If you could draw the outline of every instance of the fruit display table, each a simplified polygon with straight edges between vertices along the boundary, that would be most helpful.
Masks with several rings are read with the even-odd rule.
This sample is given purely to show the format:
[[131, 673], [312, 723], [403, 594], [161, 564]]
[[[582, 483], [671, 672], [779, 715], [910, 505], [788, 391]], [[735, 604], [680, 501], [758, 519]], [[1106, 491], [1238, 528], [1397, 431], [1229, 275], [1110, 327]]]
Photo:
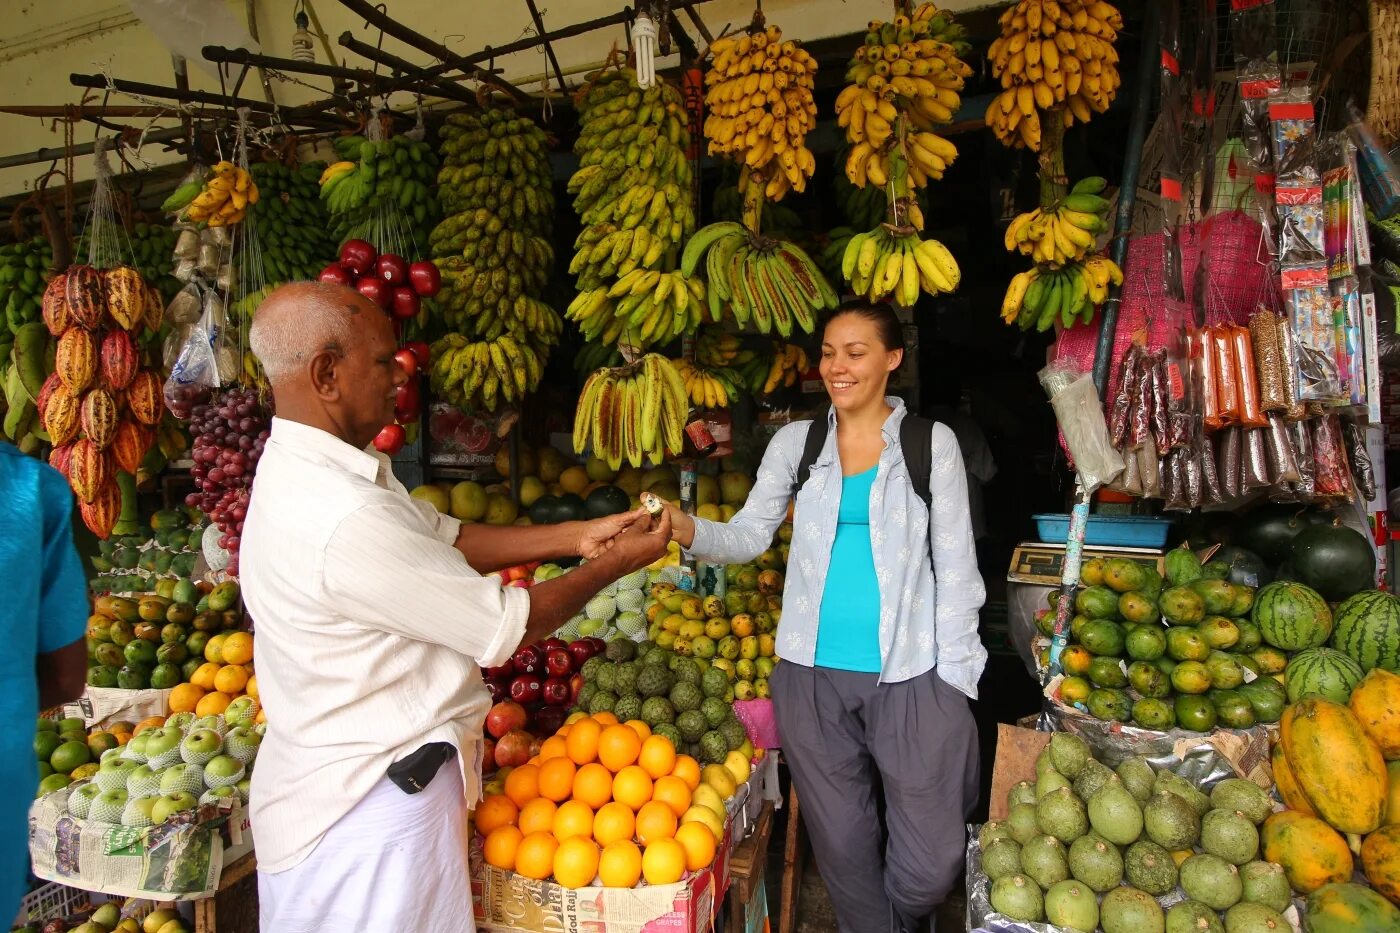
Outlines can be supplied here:
[[255, 853], [250, 852], [225, 867], [215, 896], [195, 902], [195, 933], [258, 933], [258, 908], [257, 863]]
[[[744, 933], [749, 929], [749, 915], [755, 905], [756, 895], [763, 890], [767, 854], [774, 818], [774, 804], [770, 801], [764, 801], [752, 833], [736, 846], [730, 858], [730, 879], [726, 910], [727, 920], [726, 927], [727, 933]], [[766, 900], [763, 911], [766, 913]]]

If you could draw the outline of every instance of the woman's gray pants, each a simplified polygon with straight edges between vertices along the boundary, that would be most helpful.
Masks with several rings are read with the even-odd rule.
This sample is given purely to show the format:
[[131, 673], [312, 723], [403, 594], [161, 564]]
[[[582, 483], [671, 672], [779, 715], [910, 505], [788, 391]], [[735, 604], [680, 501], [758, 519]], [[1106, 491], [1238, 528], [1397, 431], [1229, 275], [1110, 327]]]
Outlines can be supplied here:
[[[965, 821], [978, 797], [980, 764], [977, 730], [966, 696], [937, 676], [936, 669], [901, 683], [879, 684], [877, 675], [781, 662], [769, 680], [783, 752], [801, 801], [803, 820], [842, 933], [913, 933], [960, 879], [965, 849]], [[877, 774], [885, 802], [883, 838], [876, 794]]]

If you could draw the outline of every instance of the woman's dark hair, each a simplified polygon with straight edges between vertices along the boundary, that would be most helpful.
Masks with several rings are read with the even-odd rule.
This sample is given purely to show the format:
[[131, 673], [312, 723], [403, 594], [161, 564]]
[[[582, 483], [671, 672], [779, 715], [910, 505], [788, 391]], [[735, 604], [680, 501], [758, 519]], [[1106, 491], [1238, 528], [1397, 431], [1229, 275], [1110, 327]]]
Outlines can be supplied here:
[[903, 350], [905, 346], [903, 326], [890, 305], [883, 303], [872, 303], [863, 299], [852, 299], [844, 302], [828, 316], [823, 324], [823, 333], [831, 322], [845, 315], [856, 315], [874, 324], [882, 344], [887, 351]]

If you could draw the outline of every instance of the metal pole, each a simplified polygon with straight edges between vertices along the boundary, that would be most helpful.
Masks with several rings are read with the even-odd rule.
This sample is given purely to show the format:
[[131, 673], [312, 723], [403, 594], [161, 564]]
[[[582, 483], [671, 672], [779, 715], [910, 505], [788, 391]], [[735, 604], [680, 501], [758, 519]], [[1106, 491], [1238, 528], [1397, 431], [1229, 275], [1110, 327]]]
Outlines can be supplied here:
[[[1125, 265], [1140, 163], [1147, 127], [1147, 117], [1158, 85], [1154, 79], [1158, 66], [1158, 1], [1153, 0], [1145, 6], [1135, 100], [1130, 120], [1124, 164], [1111, 248], [1111, 258], [1121, 267]], [[1055, 627], [1046, 674], [1048, 678], [1060, 672], [1060, 656], [1067, 642], [1075, 592], [1080, 580], [1083, 545], [1090, 505], [1090, 494], [1076, 477], [1075, 503], [1071, 512], [1055, 619]], [[1095, 351], [1093, 377], [1101, 398], [1105, 392], [1115, 337], [1121, 289], [1114, 285], [1100, 313], [1101, 326]]]
[[[568, 90], [558, 59], [548, 39], [543, 39], [543, 43], [548, 60], [554, 69], [561, 93], [567, 94]], [[534, 0], [525, 0], [537, 33], [541, 36], [546, 35], [542, 17]]]
[[350, 32], [346, 31], [338, 38], [338, 44], [348, 50], [392, 69], [404, 75], [421, 76], [425, 78], [424, 89], [439, 96], [464, 103], [475, 104], [479, 99], [470, 90], [450, 81], [428, 79], [423, 69], [393, 54], [355, 39]]

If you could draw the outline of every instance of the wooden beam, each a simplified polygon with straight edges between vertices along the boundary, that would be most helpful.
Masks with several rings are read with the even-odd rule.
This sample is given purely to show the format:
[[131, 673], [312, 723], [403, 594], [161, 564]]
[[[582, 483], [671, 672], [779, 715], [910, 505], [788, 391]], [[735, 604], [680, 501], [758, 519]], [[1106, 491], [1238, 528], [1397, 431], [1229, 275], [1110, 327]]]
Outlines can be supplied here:
[[423, 76], [425, 90], [435, 95], [465, 103], [477, 103], [477, 97], [470, 91], [458, 84], [449, 81], [428, 78], [422, 68], [411, 63], [393, 54], [355, 39], [350, 32], [346, 30], [338, 39], [339, 45], [354, 53], [392, 69], [400, 74], [412, 76]]
[[553, 68], [562, 94], [568, 95], [568, 89], [558, 60], [545, 30], [542, 17], [534, 0], [525, 0], [533, 21], [537, 34], [541, 36], [543, 45], [549, 62]]

